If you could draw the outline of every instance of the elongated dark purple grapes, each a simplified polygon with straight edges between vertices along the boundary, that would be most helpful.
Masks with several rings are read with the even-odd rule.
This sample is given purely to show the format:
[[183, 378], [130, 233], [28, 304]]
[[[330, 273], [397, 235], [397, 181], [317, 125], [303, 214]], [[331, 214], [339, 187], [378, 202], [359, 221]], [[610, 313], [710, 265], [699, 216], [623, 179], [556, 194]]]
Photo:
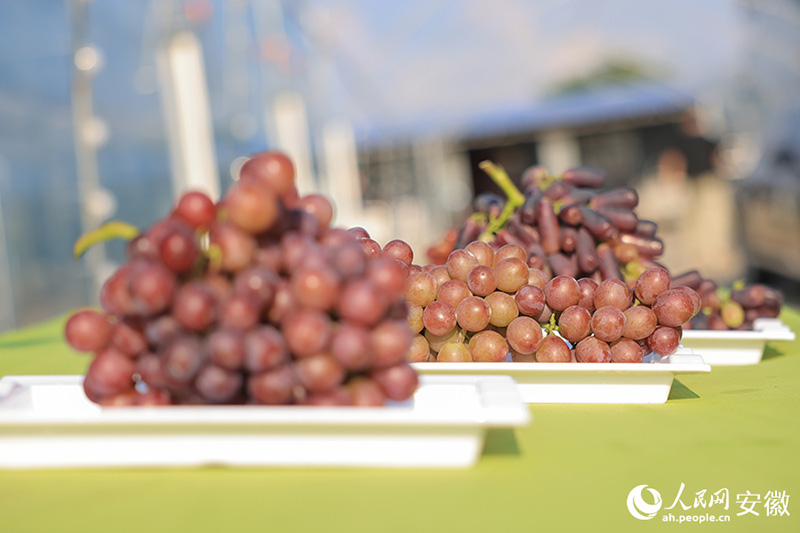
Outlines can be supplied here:
[[598, 266], [603, 280], [610, 279], [624, 279], [615, 255], [612, 248], [607, 243], [603, 243], [597, 246], [596, 251], [598, 258]]
[[603, 186], [605, 182], [605, 172], [603, 169], [594, 167], [577, 167], [565, 171], [562, 175], [563, 181], [576, 187], [589, 187], [598, 188]]
[[541, 190], [537, 187], [529, 191], [524, 202], [519, 211], [519, 215], [522, 222], [529, 225], [534, 225], [537, 220], [537, 214], [539, 202], [541, 201], [543, 196]]
[[647, 238], [639, 236], [635, 234], [627, 233], [620, 233], [619, 238], [620, 242], [633, 245], [639, 252], [643, 256], [649, 258], [654, 258], [662, 254], [664, 246], [662, 240], [655, 238]]
[[693, 270], [671, 278], [671, 287], [676, 286], [686, 286], [698, 291], [703, 280], [703, 279], [697, 270]]
[[590, 202], [590, 206], [595, 207], [620, 207], [632, 209], [638, 205], [638, 194], [635, 189], [626, 187], [622, 188], [616, 188], [601, 192], [595, 195]]
[[508, 231], [519, 240], [522, 246], [526, 249], [531, 246], [540, 242], [540, 236], [537, 230], [530, 225], [523, 223], [519, 216], [513, 216], [509, 221]]
[[560, 241], [561, 251], [565, 253], [570, 254], [575, 251], [577, 243], [577, 229], [570, 227], [562, 227], [560, 231]]
[[557, 253], [548, 256], [549, 263], [554, 275], [559, 276], [568, 276], [574, 278], [579, 275], [577, 261], [572, 261], [570, 257], [562, 253]]
[[595, 239], [586, 228], [580, 228], [577, 234], [575, 254], [576, 254], [578, 265], [581, 271], [587, 274], [591, 274], [595, 272], [600, 264], [595, 245]]
[[544, 197], [554, 202], [559, 200], [567, 194], [570, 188], [568, 184], [562, 181], [553, 181], [543, 192]]
[[559, 226], [557, 218], [552, 204], [548, 202], [541, 202], [537, 211], [537, 222], [541, 239], [541, 246], [545, 253], [549, 255], [556, 253], [560, 250]]
[[462, 248], [471, 242], [476, 240], [485, 229], [485, 223], [481, 223], [470, 216], [465, 222], [461, 228], [457, 237], [455, 248]]
[[581, 206], [580, 208], [582, 215], [582, 225], [587, 229], [598, 239], [602, 241], [608, 241], [613, 239], [620, 233], [609, 219], [589, 207]]
[[638, 223], [638, 218], [632, 209], [615, 207], [597, 207], [596, 211], [608, 219], [621, 231], [635, 231]]
[[649, 238], [653, 238], [657, 235], [657, 223], [649, 220], [638, 219], [634, 233], [640, 236]]
[[572, 204], [564, 207], [559, 211], [558, 218], [565, 224], [569, 226], [579, 226], [583, 220], [583, 216], [580, 205]]

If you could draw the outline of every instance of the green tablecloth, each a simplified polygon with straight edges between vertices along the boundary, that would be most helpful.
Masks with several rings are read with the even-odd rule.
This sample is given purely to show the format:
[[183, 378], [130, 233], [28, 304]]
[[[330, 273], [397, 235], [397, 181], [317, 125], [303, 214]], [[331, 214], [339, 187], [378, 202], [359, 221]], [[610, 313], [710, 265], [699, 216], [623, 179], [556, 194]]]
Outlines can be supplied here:
[[[0, 532], [100, 531], [104, 532], [197, 531], [393, 531], [604, 531], [698, 529], [705, 531], [800, 531], [800, 341], [770, 344], [761, 365], [740, 367], [715, 367], [710, 374], [680, 376], [666, 405], [532, 405], [533, 422], [523, 429], [490, 432], [483, 456], [475, 468], [462, 470], [298, 468], [44, 471], [0, 471]], [[0, 375], [83, 373], [87, 358], [70, 352], [61, 339], [62, 318], [0, 336]], [[630, 514], [625, 503], [630, 490], [645, 484], [661, 493], [664, 505], [653, 520], [639, 521]], [[712, 493], [727, 488], [730, 506], [694, 507], [696, 492], [707, 490], [702, 500], [707, 504]], [[729, 522], [679, 524], [680, 516], [704, 515], [729, 516]], [[760, 515], [739, 515], [747, 491], [762, 501], [752, 508]], [[781, 318], [800, 333], [800, 312], [787, 308]], [[788, 511], [790, 516], [768, 516], [764, 503], [769, 497], [773, 514]], [[681, 502], [691, 508], [684, 511], [680, 503], [668, 512], [683, 484]], [[676, 522], [663, 522], [672, 513]]]

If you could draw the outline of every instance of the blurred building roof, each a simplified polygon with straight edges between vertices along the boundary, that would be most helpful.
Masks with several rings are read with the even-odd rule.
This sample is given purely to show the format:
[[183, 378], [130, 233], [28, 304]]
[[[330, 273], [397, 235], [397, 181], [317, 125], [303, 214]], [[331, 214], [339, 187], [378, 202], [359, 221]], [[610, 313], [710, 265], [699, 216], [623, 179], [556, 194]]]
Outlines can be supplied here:
[[536, 101], [518, 102], [478, 110], [474, 113], [453, 115], [433, 112], [392, 123], [370, 122], [356, 125], [356, 134], [360, 147], [373, 148], [407, 139], [412, 140], [440, 138], [463, 141], [503, 136], [533, 135], [551, 130], [591, 127], [605, 124], [638, 121], [678, 114], [694, 106], [694, 98], [686, 93], [664, 84], [647, 83], [610, 86], [602, 86]]

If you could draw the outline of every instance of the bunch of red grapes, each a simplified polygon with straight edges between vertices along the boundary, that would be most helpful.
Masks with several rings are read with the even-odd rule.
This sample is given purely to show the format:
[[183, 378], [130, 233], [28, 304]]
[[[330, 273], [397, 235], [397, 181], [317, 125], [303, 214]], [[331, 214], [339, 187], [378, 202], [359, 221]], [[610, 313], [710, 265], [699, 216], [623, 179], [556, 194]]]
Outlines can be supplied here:
[[694, 288], [701, 297], [702, 313], [697, 314], [687, 326], [688, 328], [704, 330], [752, 330], [754, 321], [759, 318], [775, 318], [779, 316], [783, 302], [783, 296], [780, 290], [760, 283], [745, 284], [741, 283], [735, 284], [732, 289], [721, 287], [713, 280], [705, 279], [696, 271], [690, 271], [675, 278], [676, 281]]
[[410, 398], [418, 385], [417, 373], [405, 360], [413, 335], [408, 331], [403, 294], [408, 265], [391, 256], [396, 243], [385, 253], [368, 247], [361, 229], [332, 228], [333, 205], [321, 195], [297, 196], [292, 163], [283, 153], [267, 152], [252, 157], [241, 169], [241, 177], [218, 205], [197, 191], [184, 194], [171, 214], [128, 243], [128, 260], [105, 283], [99, 296], [104, 311], [84, 310], [76, 313], [66, 322], [65, 337], [73, 348], [94, 354], [83, 381], [87, 398], [104, 405], [230, 404], [286, 404], [378, 406]]
[[640, 362], [651, 352], [664, 357], [677, 351], [682, 335], [682, 327], [701, 310], [701, 298], [691, 287], [674, 286], [667, 270], [657, 266], [646, 269], [631, 286], [615, 277], [599, 282], [592, 279], [560, 275], [550, 278], [545, 271], [530, 266], [525, 249], [515, 244], [507, 244], [497, 249], [482, 241], [475, 241], [451, 252], [445, 264], [409, 273], [405, 295], [410, 305], [409, 326], [416, 335], [408, 359], [414, 362], [503, 362], [510, 356], [516, 362]]
[[[553, 275], [564, 275], [576, 278], [589, 277], [598, 282], [608, 279], [619, 279], [631, 283], [647, 268], [660, 265], [654, 261], [663, 253], [663, 243], [656, 235], [657, 226], [654, 222], [638, 218], [634, 210], [638, 203], [638, 193], [632, 188], [599, 189], [604, 185], [606, 175], [598, 168], [577, 168], [568, 170], [559, 176], [550, 176], [542, 167], [531, 167], [524, 172], [521, 181], [525, 196], [523, 202], [488, 240], [495, 248], [508, 244], [515, 244], [526, 250], [530, 265]], [[449, 232], [440, 243], [428, 250], [432, 261], [441, 263], [453, 249], [461, 248], [484, 233], [492, 220], [500, 215], [505, 205], [505, 200], [491, 193], [484, 193], [476, 199], [477, 216], [470, 217], [456, 233]]]

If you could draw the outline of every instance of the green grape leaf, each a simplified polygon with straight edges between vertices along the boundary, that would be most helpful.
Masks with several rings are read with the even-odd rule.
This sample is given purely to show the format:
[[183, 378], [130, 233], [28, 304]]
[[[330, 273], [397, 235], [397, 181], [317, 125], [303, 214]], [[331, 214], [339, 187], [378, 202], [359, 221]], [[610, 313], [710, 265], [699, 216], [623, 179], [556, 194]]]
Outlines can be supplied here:
[[140, 232], [138, 228], [125, 222], [119, 221], [109, 221], [79, 237], [75, 243], [73, 251], [75, 259], [80, 258], [88, 249], [97, 244], [119, 238], [127, 240], [131, 240], [138, 236]]

